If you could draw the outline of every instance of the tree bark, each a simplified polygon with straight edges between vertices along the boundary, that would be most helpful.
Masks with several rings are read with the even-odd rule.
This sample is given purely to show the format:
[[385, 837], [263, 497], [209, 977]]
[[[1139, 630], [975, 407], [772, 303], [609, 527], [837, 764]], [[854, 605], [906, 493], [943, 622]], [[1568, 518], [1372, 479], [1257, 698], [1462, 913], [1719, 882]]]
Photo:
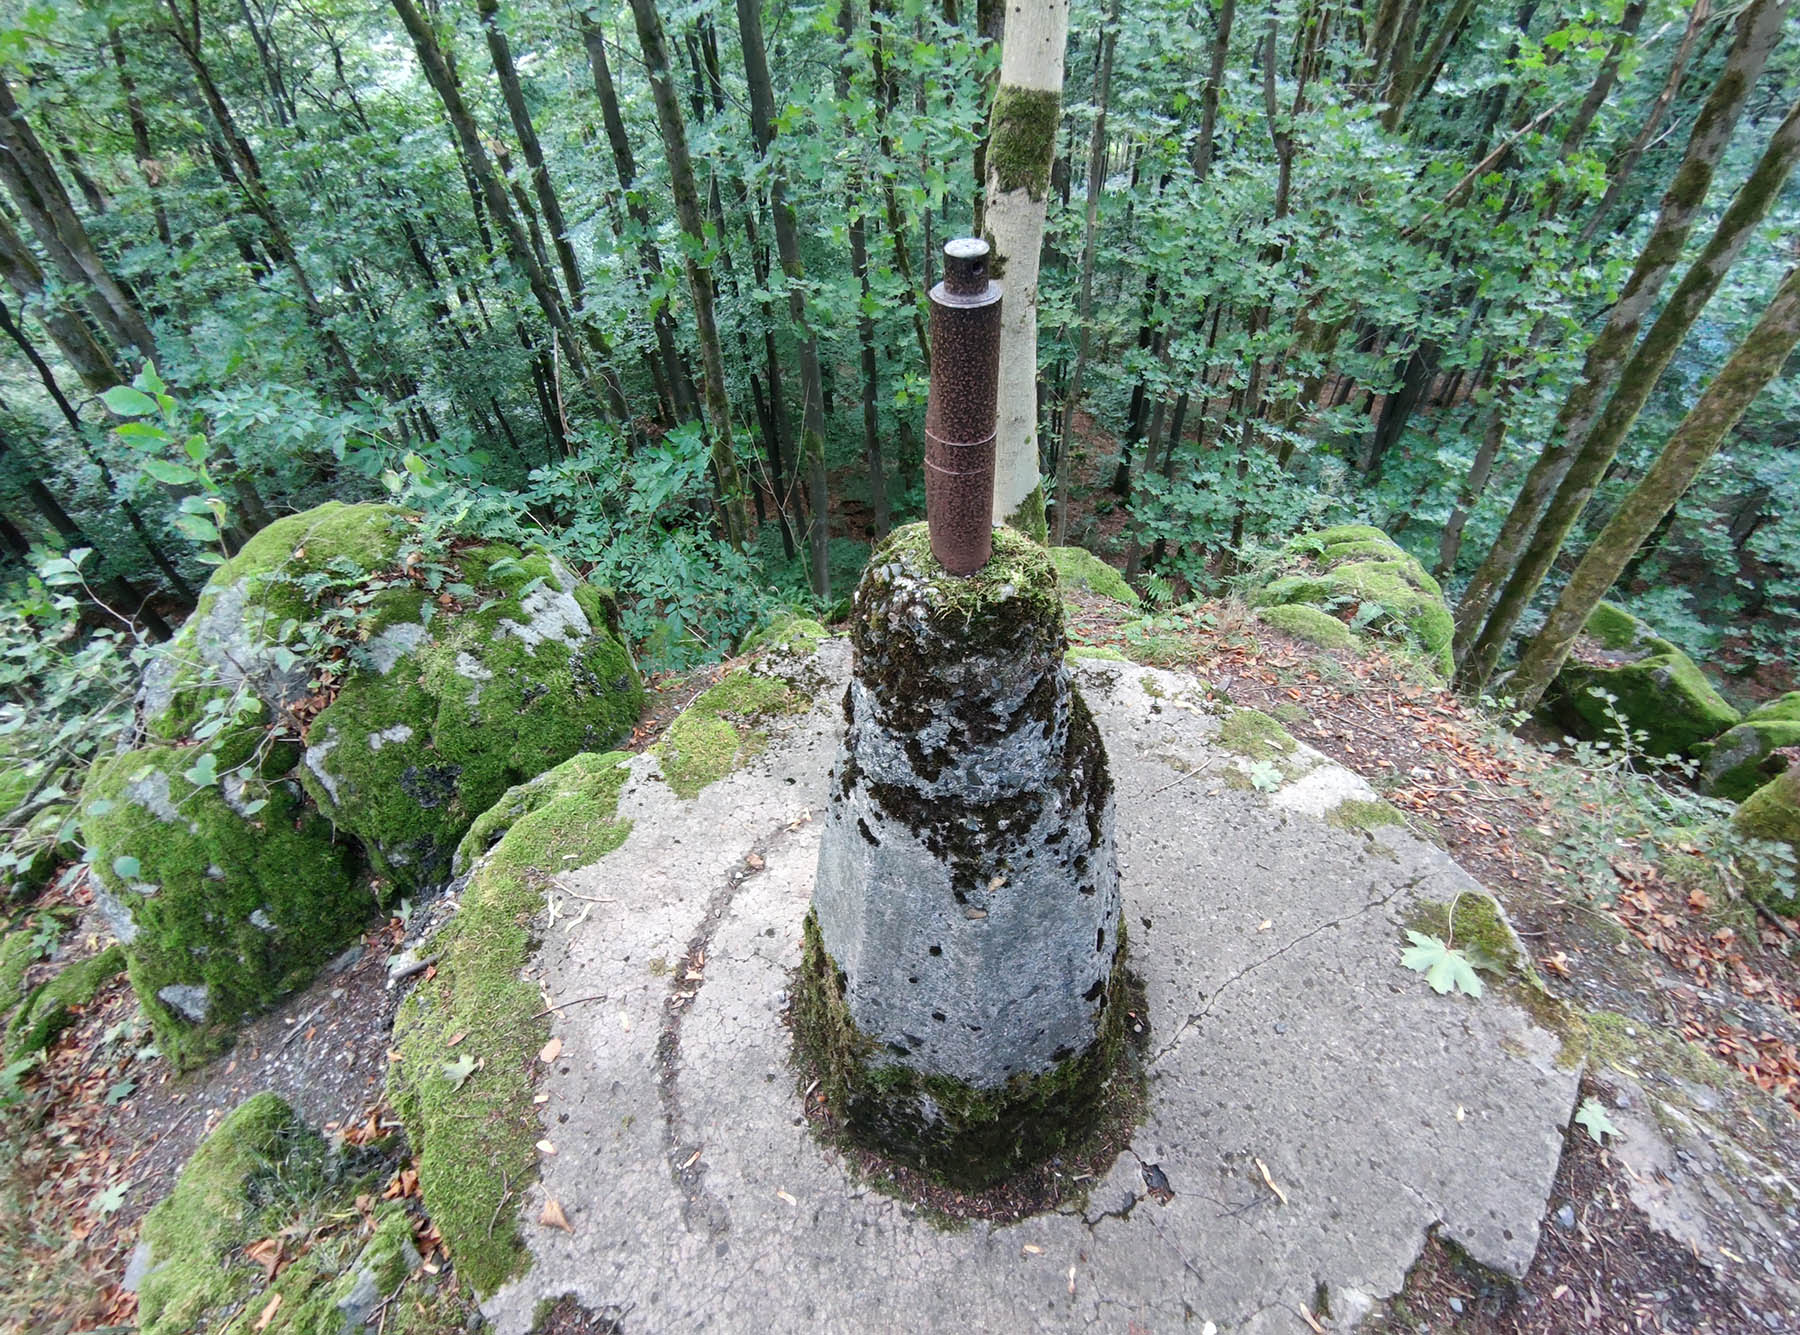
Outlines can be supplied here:
[[1779, 372], [1800, 339], [1800, 265], [1790, 271], [1761, 319], [1743, 340], [1664, 445], [1654, 464], [1631, 492], [1579, 562], [1543, 627], [1530, 643], [1508, 686], [1520, 708], [1533, 708], [1560, 669], [1587, 620], [1629, 561], [1685, 492], [1756, 397]]
[[718, 492], [718, 508], [724, 535], [734, 548], [742, 548], [746, 534], [746, 508], [741, 477], [733, 445], [730, 410], [722, 353], [714, 311], [714, 290], [710, 271], [698, 261], [706, 242], [703, 216], [686, 138], [685, 126], [669, 62], [666, 40], [654, 0], [630, 0], [658, 116], [678, 219], [687, 240], [686, 275], [695, 310], [696, 330], [701, 351], [711, 463]]
[[1602, 332], [1588, 348], [1581, 375], [1560, 410], [1546, 446], [1527, 477], [1498, 537], [1465, 591], [1456, 611], [1455, 655], [1459, 666], [1482, 635], [1501, 589], [1521, 559], [1542, 514], [1564, 477], [1632, 350], [1640, 326], [1679, 257], [1709, 188], [1718, 159], [1735, 127], [1754, 82], [1780, 36], [1788, 0], [1751, 0], [1739, 17], [1734, 44], [1722, 72], [1699, 115], [1672, 183], [1663, 197], [1658, 216]]
[[[802, 386], [802, 417], [799, 457], [807, 473], [810, 517], [808, 536], [810, 579], [815, 596], [828, 601], [831, 589], [828, 556], [829, 526], [829, 499], [824, 452], [825, 426], [824, 390], [816, 339], [807, 316], [803, 288], [804, 270], [799, 251], [797, 218], [787, 197], [785, 173], [778, 162], [773, 162], [769, 186], [771, 214], [780, 264], [786, 279], [789, 314], [797, 345]], [[760, 0], [737, 0], [736, 8], [750, 104], [753, 135], [760, 155], [770, 160], [774, 133], [774, 104], [761, 23]], [[634, 7], [650, 0], [633, 0]]]
[[1016, 0], [1009, 14], [990, 128], [986, 167], [985, 230], [993, 252], [992, 266], [1004, 287], [999, 356], [994, 515], [1042, 542], [1046, 536], [1038, 459], [1037, 326], [1039, 268], [1050, 172], [1060, 126], [1063, 67], [1068, 21], [1068, 0]]

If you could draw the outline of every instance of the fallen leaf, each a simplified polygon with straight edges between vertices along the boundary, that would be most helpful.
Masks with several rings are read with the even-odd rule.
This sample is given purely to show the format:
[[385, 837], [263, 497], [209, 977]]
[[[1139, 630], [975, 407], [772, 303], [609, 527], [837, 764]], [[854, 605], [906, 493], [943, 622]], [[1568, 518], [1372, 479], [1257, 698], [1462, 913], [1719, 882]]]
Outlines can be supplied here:
[[753, 852], [746, 855], [745, 861], [747, 866], [753, 870], [760, 870], [764, 868], [765, 862], [761, 856]]
[[1315, 1318], [1305, 1305], [1297, 1304], [1297, 1310], [1310, 1328], [1319, 1335], [1324, 1335], [1324, 1328]]
[[475, 1059], [466, 1054], [455, 1061], [442, 1063], [442, 1069], [446, 1078], [454, 1089], [460, 1090], [470, 1075], [475, 1071], [477, 1064]]
[[1256, 931], [1260, 933], [1272, 929], [1272, 919], [1264, 919], [1256, 926]]
[[1455, 1120], [1460, 1123], [1466, 1119], [1466, 1110], [1462, 1105], [1458, 1105], [1455, 1112]]
[[551, 1196], [546, 1201], [540, 1214], [539, 1223], [545, 1227], [556, 1228], [572, 1235], [573, 1229], [559, 1201]]
[[538, 1055], [540, 1061], [547, 1064], [552, 1063], [560, 1056], [563, 1046], [563, 1041], [560, 1036], [551, 1038], [541, 1049]]
[[1571, 974], [1568, 957], [1565, 952], [1559, 951], [1552, 955], [1540, 958], [1540, 963], [1548, 970], [1564, 978], [1569, 978]]
[[1260, 1172], [1263, 1180], [1269, 1189], [1274, 1193], [1284, 1206], [1288, 1204], [1288, 1198], [1282, 1188], [1276, 1184], [1263, 1161], [1259, 1158], [1253, 1158], [1254, 1163]]
[[1608, 1117], [1606, 1107], [1595, 1098], [1591, 1096], [1585, 1098], [1574, 1116], [1574, 1121], [1585, 1128], [1595, 1144], [1604, 1144], [1603, 1136], [1610, 1135], [1616, 1138], [1620, 1134]]
[[278, 1292], [272, 1294], [262, 1309], [259, 1317], [252, 1329], [257, 1332], [265, 1331], [272, 1321], [283, 1300], [282, 1294]]
[[467, 1036], [468, 1031], [459, 1031], [450, 1037], [445, 1044], [446, 1048], [454, 1048], [462, 1042]]
[[557, 1151], [553, 1143], [545, 1139], [540, 1139], [535, 1144], [535, 1148], [545, 1155], [555, 1155]]
[[797, 1208], [797, 1199], [787, 1191], [778, 1189], [775, 1194], [782, 1200], [792, 1207]]
[[1076, 1292], [1076, 1278], [1077, 1270], [1076, 1266], [1071, 1265], [1068, 1270], [1068, 1275], [1067, 1286], [1069, 1295], [1074, 1296]]
[[1034, 1256], [1043, 1254], [1043, 1248], [1032, 1244], [1025, 1244], [1022, 1248], [1023, 1253]]

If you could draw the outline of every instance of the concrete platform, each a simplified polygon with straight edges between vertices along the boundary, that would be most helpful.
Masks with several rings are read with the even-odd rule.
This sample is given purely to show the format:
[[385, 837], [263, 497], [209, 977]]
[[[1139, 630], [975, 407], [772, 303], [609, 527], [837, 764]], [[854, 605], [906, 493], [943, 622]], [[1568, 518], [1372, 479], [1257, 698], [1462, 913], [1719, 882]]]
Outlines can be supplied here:
[[[522, 1335], [541, 1299], [570, 1294], [631, 1332], [972, 1330], [1305, 1331], [1298, 1309], [1327, 1307], [1340, 1330], [1399, 1285], [1434, 1225], [1490, 1267], [1520, 1275], [1529, 1263], [1576, 1092], [1576, 1071], [1557, 1066], [1559, 1041], [1495, 989], [1480, 1000], [1438, 995], [1399, 962], [1410, 907], [1478, 888], [1443, 853], [1392, 826], [1367, 834], [1327, 822], [1338, 801], [1374, 796], [1361, 780], [1302, 749], [1272, 794], [1225, 781], [1248, 763], [1218, 746], [1219, 724], [1193, 678], [1123, 663], [1084, 661], [1076, 675], [1110, 751], [1133, 967], [1146, 979], [1151, 1015], [1148, 1113], [1131, 1146], [1082, 1206], [1001, 1228], [978, 1222], [950, 1231], [852, 1178], [802, 1119], [781, 1015], [811, 887], [850, 651], [839, 641], [789, 669], [814, 698], [752, 763], [686, 801], [675, 798], [649, 755], [637, 757], [619, 812], [636, 823], [625, 844], [597, 864], [560, 875], [538, 967], [565, 1046], [543, 1085], [544, 1177], [523, 1208], [535, 1265], [484, 1305], [502, 1335]], [[1165, 1205], [1147, 1197], [1141, 1162], [1159, 1165], [1175, 1195]], [[572, 1234], [535, 1224], [546, 1194], [563, 1205]]]

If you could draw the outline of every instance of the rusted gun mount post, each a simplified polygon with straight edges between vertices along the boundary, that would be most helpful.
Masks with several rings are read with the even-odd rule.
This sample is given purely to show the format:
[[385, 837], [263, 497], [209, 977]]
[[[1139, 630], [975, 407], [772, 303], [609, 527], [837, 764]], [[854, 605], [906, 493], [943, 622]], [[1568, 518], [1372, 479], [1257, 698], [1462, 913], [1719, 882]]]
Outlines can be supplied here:
[[930, 291], [932, 364], [926, 420], [926, 508], [932, 553], [947, 570], [963, 577], [985, 566], [992, 553], [992, 503], [995, 460], [996, 409], [1002, 288], [988, 277], [989, 244], [978, 238], [958, 238], [944, 244], [945, 278]]

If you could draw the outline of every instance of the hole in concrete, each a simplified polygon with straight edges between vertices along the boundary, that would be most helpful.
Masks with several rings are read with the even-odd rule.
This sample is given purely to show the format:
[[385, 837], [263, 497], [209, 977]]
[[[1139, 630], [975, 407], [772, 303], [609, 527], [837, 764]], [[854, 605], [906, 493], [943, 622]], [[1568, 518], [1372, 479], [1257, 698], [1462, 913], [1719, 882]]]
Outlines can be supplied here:
[[920, 981], [919, 976], [913, 975], [915, 976], [909, 976], [909, 984], [917, 985]]
[[934, 957], [942, 955], [943, 951], [941, 945], [934, 945], [929, 948], [929, 954]]
[[891, 1042], [887, 1044], [888, 1049], [897, 1056], [906, 1057], [910, 1055], [909, 1050], [902, 1044], [895, 1042]]
[[1103, 950], [1105, 938], [1105, 929], [1102, 927], [1097, 929], [1096, 936], [1096, 943], [1095, 948], [1096, 952]]
[[1052, 1056], [1052, 1061], [1056, 1063], [1064, 1062], [1074, 1055], [1074, 1050], [1071, 1046], [1064, 1045], [1056, 1050]]
[[1091, 884], [1084, 884], [1080, 889], [1081, 895], [1092, 895], [1096, 893], [1096, 885]]
[[940, 1022], [945, 1022], [947, 1018], [946, 1014], [940, 1011], [932, 1011], [932, 1020]]
[[1105, 977], [1096, 980], [1092, 987], [1084, 995], [1084, 1000], [1095, 1001], [1102, 995], [1105, 989]]

